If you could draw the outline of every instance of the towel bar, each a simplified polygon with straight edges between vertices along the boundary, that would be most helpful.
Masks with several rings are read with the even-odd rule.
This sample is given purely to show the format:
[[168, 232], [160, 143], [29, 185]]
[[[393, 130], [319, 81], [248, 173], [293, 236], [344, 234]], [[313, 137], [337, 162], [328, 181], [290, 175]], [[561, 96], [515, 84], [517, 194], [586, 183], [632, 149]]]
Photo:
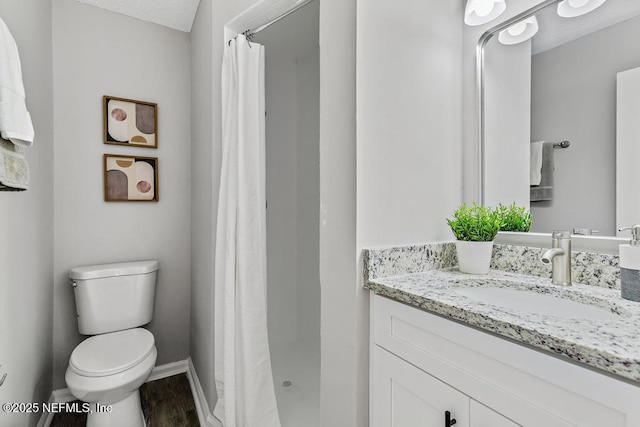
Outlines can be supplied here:
[[570, 145], [570, 141], [564, 140], [566, 141], [564, 141], [553, 143], [553, 148], [568, 148]]

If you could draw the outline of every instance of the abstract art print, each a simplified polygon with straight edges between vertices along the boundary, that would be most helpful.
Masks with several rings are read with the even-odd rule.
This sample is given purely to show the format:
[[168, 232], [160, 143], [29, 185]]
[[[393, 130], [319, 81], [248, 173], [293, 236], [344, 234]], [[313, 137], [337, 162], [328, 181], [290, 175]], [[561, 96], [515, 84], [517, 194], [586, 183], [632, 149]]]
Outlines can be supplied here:
[[157, 128], [157, 104], [147, 102], [114, 97], [110, 96], [103, 96], [104, 126], [104, 144], [122, 145], [153, 148], [157, 148], [158, 143]]
[[129, 156], [110, 154], [104, 154], [104, 195], [105, 201], [145, 201], [158, 202], [158, 159], [154, 157]]

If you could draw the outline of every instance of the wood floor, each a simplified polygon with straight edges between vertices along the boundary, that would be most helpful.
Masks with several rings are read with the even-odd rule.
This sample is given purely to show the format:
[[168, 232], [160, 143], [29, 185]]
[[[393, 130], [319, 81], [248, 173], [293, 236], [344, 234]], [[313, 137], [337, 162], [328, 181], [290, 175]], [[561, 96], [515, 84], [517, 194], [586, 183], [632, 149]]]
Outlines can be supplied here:
[[[146, 383], [140, 389], [140, 394], [143, 412], [148, 427], [200, 427], [189, 382], [185, 373]], [[54, 416], [51, 427], [84, 427], [86, 423], [86, 414], [70, 413], [59, 413]]]

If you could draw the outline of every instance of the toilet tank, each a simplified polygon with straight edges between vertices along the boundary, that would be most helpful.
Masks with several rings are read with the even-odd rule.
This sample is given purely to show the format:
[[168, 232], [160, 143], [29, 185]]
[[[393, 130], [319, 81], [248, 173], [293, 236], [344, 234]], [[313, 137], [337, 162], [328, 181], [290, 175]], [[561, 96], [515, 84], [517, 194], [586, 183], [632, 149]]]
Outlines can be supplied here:
[[156, 284], [156, 277], [159, 266], [158, 261], [151, 260], [79, 267], [72, 269], [69, 274], [70, 281], [73, 287], [75, 296], [79, 332], [84, 335], [93, 335], [133, 328], [149, 323], [152, 319]]

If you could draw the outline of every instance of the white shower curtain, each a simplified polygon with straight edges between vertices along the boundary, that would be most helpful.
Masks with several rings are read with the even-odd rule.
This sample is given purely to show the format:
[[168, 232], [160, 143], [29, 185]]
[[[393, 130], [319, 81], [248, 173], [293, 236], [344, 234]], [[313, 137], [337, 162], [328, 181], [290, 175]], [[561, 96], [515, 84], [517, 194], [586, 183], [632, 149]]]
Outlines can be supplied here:
[[243, 35], [238, 35], [225, 49], [222, 76], [222, 95], [223, 145], [221, 179], [218, 209], [215, 267], [215, 375], [218, 400], [213, 414], [227, 427], [280, 427], [280, 423], [274, 389], [267, 331], [265, 173], [265, 127], [264, 48], [257, 43], [249, 43]]

